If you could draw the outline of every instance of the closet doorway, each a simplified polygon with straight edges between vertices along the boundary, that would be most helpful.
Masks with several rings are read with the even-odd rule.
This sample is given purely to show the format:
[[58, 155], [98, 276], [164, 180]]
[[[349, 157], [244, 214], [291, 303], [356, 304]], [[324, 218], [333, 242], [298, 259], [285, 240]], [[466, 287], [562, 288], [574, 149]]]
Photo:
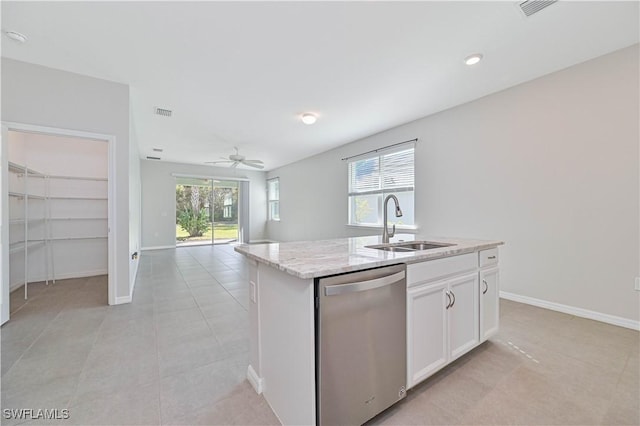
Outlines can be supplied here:
[[227, 244], [239, 241], [239, 197], [240, 186], [239, 181], [209, 178], [183, 177], [176, 177], [176, 246], [185, 246], [219, 244]]
[[9, 232], [3, 232], [2, 293], [2, 323], [9, 319], [9, 315], [27, 306], [37, 305], [45, 299], [54, 301], [59, 296], [61, 303], [81, 305], [86, 302], [88, 306], [114, 304], [112, 264], [113, 243], [109, 230], [113, 228], [112, 177], [113, 138], [108, 136], [19, 124], [11, 125], [3, 123], [2, 170], [2, 190], [3, 228]]

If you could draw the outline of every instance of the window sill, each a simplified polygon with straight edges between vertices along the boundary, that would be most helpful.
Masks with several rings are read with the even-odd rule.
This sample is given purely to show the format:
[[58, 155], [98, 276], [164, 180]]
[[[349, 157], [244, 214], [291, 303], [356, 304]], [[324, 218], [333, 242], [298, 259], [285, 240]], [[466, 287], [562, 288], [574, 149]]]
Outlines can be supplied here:
[[[350, 228], [366, 230], [373, 230], [381, 232], [383, 229], [383, 225], [364, 225], [350, 224], [346, 224], [347, 227]], [[403, 225], [396, 225], [396, 231], [402, 231], [405, 233], [418, 233], [419, 230], [417, 226]]]

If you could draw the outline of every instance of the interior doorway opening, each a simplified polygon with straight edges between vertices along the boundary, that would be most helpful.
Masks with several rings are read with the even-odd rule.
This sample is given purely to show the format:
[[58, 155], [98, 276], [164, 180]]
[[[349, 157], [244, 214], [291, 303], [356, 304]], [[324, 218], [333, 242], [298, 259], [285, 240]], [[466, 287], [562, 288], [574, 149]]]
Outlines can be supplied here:
[[219, 244], [225, 244], [239, 241], [239, 181], [208, 178], [184, 177], [176, 177], [176, 246], [185, 246]]
[[37, 307], [46, 306], [47, 311], [77, 307], [87, 308], [110, 304], [112, 299], [111, 256], [112, 242], [108, 232], [111, 222], [111, 158], [112, 140], [86, 133], [26, 125], [3, 123], [2, 169], [3, 209], [3, 226], [8, 230], [3, 237], [2, 322], [6, 322], [11, 314], [23, 309], [35, 312]]

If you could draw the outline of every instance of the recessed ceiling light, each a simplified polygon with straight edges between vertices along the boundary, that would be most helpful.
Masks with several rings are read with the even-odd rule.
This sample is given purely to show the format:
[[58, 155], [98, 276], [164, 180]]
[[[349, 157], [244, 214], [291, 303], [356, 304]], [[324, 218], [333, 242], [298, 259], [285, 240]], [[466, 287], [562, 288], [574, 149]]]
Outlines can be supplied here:
[[317, 117], [315, 114], [311, 113], [304, 113], [303, 115], [302, 113], [301, 119], [303, 123], [309, 125], [313, 124], [317, 121]]
[[17, 42], [21, 43], [25, 43], [28, 39], [26, 36], [18, 32], [14, 31], [5, 31], [5, 35], [9, 38]]
[[464, 60], [465, 64], [470, 66], [478, 63], [482, 60], [483, 56], [482, 54], [478, 53], [467, 56]]

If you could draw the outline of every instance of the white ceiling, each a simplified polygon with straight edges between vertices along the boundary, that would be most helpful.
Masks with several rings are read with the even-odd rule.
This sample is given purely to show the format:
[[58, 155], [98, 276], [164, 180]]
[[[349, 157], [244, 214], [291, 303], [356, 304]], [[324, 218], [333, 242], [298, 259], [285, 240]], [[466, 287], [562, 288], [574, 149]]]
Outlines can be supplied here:
[[[152, 154], [152, 147], [163, 147], [162, 160], [201, 164], [233, 153], [233, 145], [249, 158], [263, 159], [268, 170], [480, 97], [636, 43], [639, 38], [639, 2], [559, 2], [526, 19], [515, 2], [232, 2], [2, 2], [2, 29], [22, 32], [30, 39], [23, 46], [2, 37], [2, 56], [129, 84], [134, 123], [142, 157]], [[314, 126], [303, 125], [297, 117], [304, 111], [315, 111], [320, 118]], [[473, 52], [483, 52], [485, 59], [475, 67], [464, 66], [462, 59]], [[155, 105], [175, 111], [172, 119], [153, 115]]]

